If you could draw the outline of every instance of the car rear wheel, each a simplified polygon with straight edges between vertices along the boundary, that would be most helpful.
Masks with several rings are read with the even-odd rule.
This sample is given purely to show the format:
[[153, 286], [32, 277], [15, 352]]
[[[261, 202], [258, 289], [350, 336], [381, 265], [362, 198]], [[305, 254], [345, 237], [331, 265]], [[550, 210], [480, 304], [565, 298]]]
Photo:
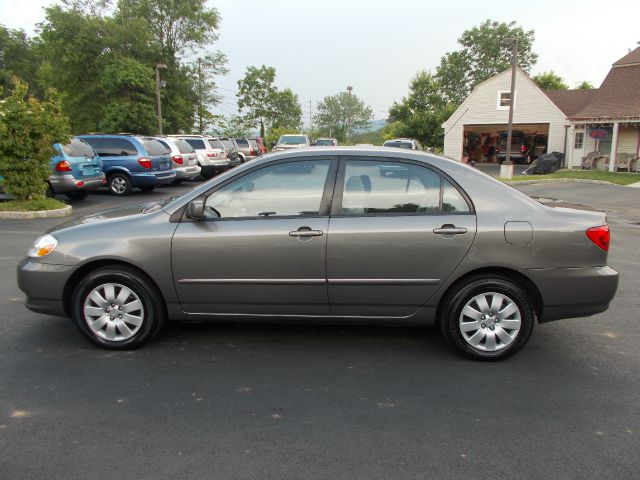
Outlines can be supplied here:
[[109, 176], [108, 184], [110, 192], [114, 195], [119, 196], [125, 196], [130, 194], [132, 190], [132, 186], [131, 182], [129, 178], [126, 174], [120, 173], [116, 173]]
[[159, 293], [148, 278], [134, 269], [126, 267], [103, 267], [91, 273], [81, 280], [74, 291], [71, 302], [72, 318], [83, 334], [96, 345], [105, 348], [118, 350], [136, 348], [149, 341], [160, 331], [166, 320], [166, 315], [163, 301]]
[[74, 200], [81, 200], [85, 199], [88, 195], [88, 191], [82, 190], [77, 190], [79, 191], [74, 191], [66, 192], [65, 194], [69, 199]]
[[440, 328], [447, 342], [468, 356], [479, 359], [490, 360], [505, 358], [515, 353], [526, 344], [533, 330], [535, 319], [532, 303], [526, 294], [517, 284], [506, 278], [497, 277], [477, 277], [468, 281], [445, 298], [443, 311], [440, 320]]

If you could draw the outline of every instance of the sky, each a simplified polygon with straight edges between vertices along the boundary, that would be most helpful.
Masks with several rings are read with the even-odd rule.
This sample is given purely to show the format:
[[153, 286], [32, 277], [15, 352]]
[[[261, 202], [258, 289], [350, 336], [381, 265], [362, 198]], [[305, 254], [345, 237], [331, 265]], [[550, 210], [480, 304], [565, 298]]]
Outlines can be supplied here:
[[[221, 17], [219, 40], [210, 48], [221, 50], [229, 59], [230, 74], [218, 81], [223, 100], [218, 109], [221, 114], [237, 113], [235, 93], [247, 66], [264, 64], [276, 68], [276, 85], [280, 88], [290, 87], [300, 98], [307, 124], [310, 110], [315, 111], [315, 104], [326, 96], [346, 90], [347, 85], [372, 108], [376, 119], [386, 118], [389, 105], [407, 95], [410, 78], [419, 70], [434, 70], [443, 54], [458, 48], [457, 41], [463, 31], [478, 25], [485, 20], [514, 21], [525, 29], [535, 31], [534, 51], [540, 56], [531, 74], [552, 70], [573, 87], [585, 79], [599, 87], [613, 62], [637, 46], [640, 39], [640, 2], [627, 0], [565, 0], [539, 0], [532, 2], [517, 0], [450, 1], [412, 0], [325, 0], [321, 1], [289, 0], [209, 0], [209, 6], [217, 8]], [[44, 18], [43, 8], [55, 0], [0, 0], [0, 23], [11, 28], [21, 28], [32, 34], [36, 24]]]

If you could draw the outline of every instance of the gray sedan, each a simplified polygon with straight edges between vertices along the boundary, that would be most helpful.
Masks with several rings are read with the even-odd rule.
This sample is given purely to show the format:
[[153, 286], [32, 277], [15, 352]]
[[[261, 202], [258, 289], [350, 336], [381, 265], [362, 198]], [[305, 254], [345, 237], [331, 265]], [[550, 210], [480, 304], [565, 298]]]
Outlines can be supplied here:
[[[98, 346], [115, 349], [134, 348], [152, 339], [168, 319], [180, 321], [253, 321], [330, 322], [437, 325], [449, 343], [468, 356], [484, 359], [503, 358], [518, 351], [529, 339], [535, 323], [604, 312], [617, 291], [618, 274], [607, 266], [609, 232], [604, 213], [546, 206], [466, 165], [421, 152], [386, 148], [331, 147], [324, 149], [303, 149], [271, 154], [220, 175], [179, 198], [109, 210], [59, 226], [38, 239], [18, 268], [18, 285], [27, 294], [26, 306], [35, 312], [72, 317], [82, 333]], [[118, 231], [118, 241], [104, 233]]]

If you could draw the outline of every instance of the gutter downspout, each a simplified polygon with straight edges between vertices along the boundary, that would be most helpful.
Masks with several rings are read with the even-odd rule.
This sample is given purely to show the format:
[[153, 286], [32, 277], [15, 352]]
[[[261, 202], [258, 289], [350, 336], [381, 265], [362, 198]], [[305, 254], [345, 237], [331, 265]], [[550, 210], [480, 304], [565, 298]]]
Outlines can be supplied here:
[[572, 126], [570, 125], [565, 125], [564, 128], [565, 128], [564, 137], [564, 146], [563, 159], [561, 167], [564, 168], [567, 166], [567, 147], [568, 129]]

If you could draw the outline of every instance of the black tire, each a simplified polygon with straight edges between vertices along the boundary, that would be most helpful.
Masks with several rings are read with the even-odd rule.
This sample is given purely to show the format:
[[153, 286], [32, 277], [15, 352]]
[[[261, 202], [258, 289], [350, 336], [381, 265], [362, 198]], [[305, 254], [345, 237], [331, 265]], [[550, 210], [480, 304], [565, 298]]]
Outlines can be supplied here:
[[150, 192], [154, 190], [155, 188], [155, 186], [143, 186], [139, 189], [143, 192]]
[[107, 185], [108, 183], [109, 190], [112, 195], [121, 196], [125, 196], [130, 194], [132, 190], [132, 184], [130, 180], [129, 176], [123, 173], [116, 173], [109, 175]]
[[183, 179], [175, 179], [173, 182], [174, 185], [180, 185], [178, 184], [182, 183]]
[[89, 192], [85, 190], [76, 190], [78, 191], [74, 191], [66, 192], [65, 194], [69, 199], [74, 200], [81, 200], [85, 199], [88, 195]]
[[[451, 292], [443, 300], [443, 306], [439, 321], [439, 325], [442, 333], [448, 343], [466, 356], [482, 360], [499, 360], [512, 355], [522, 348], [528, 341], [532, 333], [535, 321], [535, 315], [531, 301], [522, 288], [512, 281], [506, 278], [497, 276], [471, 278]], [[460, 327], [460, 318], [463, 307], [476, 296], [487, 292], [494, 292], [508, 297], [518, 306], [521, 324], [511, 343], [498, 350], [488, 351], [472, 346], [464, 337]], [[495, 328], [500, 326], [496, 323]]]
[[[96, 345], [103, 348], [115, 350], [121, 350], [137, 348], [153, 339], [160, 331], [166, 322], [166, 311], [164, 301], [150, 279], [145, 275], [133, 268], [125, 266], [106, 266], [98, 269], [90, 273], [79, 282], [74, 291], [71, 298], [71, 312], [73, 320], [84, 336]], [[113, 283], [127, 287], [137, 295], [143, 307], [142, 321], [137, 332], [127, 339], [116, 341], [105, 339], [90, 328], [84, 312], [84, 304], [93, 289], [107, 283]]]

